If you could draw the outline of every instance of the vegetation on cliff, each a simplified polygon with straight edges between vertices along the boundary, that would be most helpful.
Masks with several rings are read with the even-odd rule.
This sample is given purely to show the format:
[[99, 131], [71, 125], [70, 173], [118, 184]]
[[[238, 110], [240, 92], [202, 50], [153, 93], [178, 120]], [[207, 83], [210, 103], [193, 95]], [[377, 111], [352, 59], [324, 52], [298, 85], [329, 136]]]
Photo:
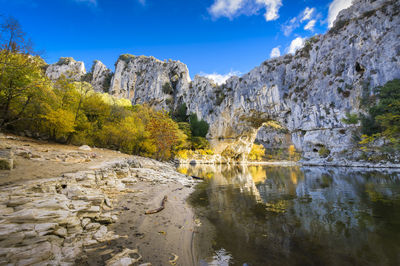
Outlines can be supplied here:
[[390, 154], [394, 154], [400, 150], [400, 79], [395, 79], [388, 82], [383, 86], [376, 88], [372, 95], [366, 92], [362, 99], [362, 103], [365, 108], [365, 114], [352, 114], [348, 113], [346, 118], [341, 121], [347, 124], [351, 124], [355, 125], [360, 123], [360, 126], [355, 133], [355, 138], [359, 143], [362, 150], [366, 152], [380, 152], [379, 156], [364, 158], [370, 160], [383, 160], [390, 159]]

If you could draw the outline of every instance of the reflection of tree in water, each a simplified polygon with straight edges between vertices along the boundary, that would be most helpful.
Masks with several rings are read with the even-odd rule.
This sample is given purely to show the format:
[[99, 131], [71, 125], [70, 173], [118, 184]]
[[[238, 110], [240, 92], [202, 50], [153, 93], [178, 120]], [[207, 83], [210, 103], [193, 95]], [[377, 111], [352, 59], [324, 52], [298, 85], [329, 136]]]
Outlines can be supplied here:
[[[250, 167], [237, 167], [219, 166], [219, 170], [210, 166], [207, 171], [213, 171], [213, 178], [207, 179], [191, 197], [191, 202], [209, 220], [216, 230], [214, 250], [225, 249], [233, 255], [235, 264], [249, 263], [253, 265], [298, 264], [348, 264], [357, 265], [398, 264], [400, 251], [400, 179], [397, 173], [369, 172], [338, 168], [318, 168]], [[193, 175], [200, 170], [193, 168]]]

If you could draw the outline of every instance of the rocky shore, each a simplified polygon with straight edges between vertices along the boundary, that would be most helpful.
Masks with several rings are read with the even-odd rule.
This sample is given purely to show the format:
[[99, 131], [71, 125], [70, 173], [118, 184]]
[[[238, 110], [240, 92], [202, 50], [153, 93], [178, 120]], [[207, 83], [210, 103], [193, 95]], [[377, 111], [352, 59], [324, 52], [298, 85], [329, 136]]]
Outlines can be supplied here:
[[[147, 240], [149, 246], [154, 246], [152, 240], [158, 239], [154, 244], [162, 264], [168, 264], [169, 259], [178, 264], [185, 261], [193, 261], [191, 244], [194, 228], [194, 216], [185, 200], [196, 181], [185, 175], [177, 173], [173, 165], [139, 157], [129, 156], [99, 149], [81, 150], [76, 147], [57, 145], [56, 149], [49, 151], [50, 144], [30, 142], [27, 138], [23, 140], [24, 146], [19, 138], [2, 136], [0, 140], [0, 149], [14, 155], [14, 169], [0, 171], [1, 182], [0, 189], [0, 264], [21, 265], [130, 265], [135, 262], [142, 263], [155, 263], [151, 249], [140, 246]], [[52, 177], [45, 170], [42, 178], [34, 175], [36, 168], [61, 168], [65, 172]], [[163, 196], [169, 197], [164, 210], [158, 214], [146, 216], [143, 211], [158, 207]], [[148, 230], [144, 233], [129, 228], [152, 228], [161, 221], [168, 223], [164, 231]], [[183, 240], [188, 244], [187, 248], [173, 250], [174, 246], [165, 244], [179, 241]], [[63, 153], [66, 158], [76, 158], [72, 163], [59, 158]], [[68, 166], [74, 165], [79, 171], [67, 172]], [[176, 227], [176, 232], [170, 234], [168, 225]], [[51, 159], [55, 150], [59, 153], [57, 159]], [[19, 177], [19, 171], [26, 173], [24, 178]], [[135, 212], [126, 213], [127, 209]], [[160, 243], [159, 236], [163, 237]]]

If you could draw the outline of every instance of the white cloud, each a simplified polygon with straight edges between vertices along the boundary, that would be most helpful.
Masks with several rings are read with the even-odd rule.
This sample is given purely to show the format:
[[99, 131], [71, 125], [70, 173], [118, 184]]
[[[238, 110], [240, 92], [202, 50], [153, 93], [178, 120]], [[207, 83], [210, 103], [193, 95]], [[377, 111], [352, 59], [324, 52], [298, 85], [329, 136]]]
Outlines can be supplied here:
[[75, 0], [75, 2], [85, 3], [90, 4], [94, 6], [97, 6], [97, 0]]
[[305, 25], [304, 30], [308, 30], [313, 31], [316, 23], [316, 20], [311, 20]]
[[236, 16], [244, 14], [251, 15], [258, 14], [258, 11], [265, 8], [265, 12], [264, 16], [266, 21], [270, 21], [275, 20], [279, 17], [279, 9], [282, 5], [282, 0], [214, 0], [214, 3], [209, 7], [208, 12], [215, 18], [223, 17], [227, 17], [231, 19]]
[[340, 11], [347, 8], [351, 6], [352, 2], [352, 0], [335, 0], [329, 5], [328, 18], [328, 26], [330, 29], [333, 25], [333, 21], [334, 22], [337, 16]]
[[296, 51], [297, 50], [303, 47], [305, 42], [305, 39], [307, 38], [298, 37], [293, 40], [292, 41], [288, 49], [288, 52], [294, 54]]
[[282, 0], [256, 0], [257, 3], [265, 6], [266, 10], [266, 12], [264, 15], [266, 21], [270, 21], [275, 20], [279, 18], [279, 14], [278, 13], [279, 9], [282, 5]]
[[215, 17], [219, 17], [224, 16], [230, 18], [232, 18], [241, 8], [244, 2], [244, 0], [216, 0], [213, 4], [209, 9], [209, 13]]
[[289, 36], [293, 31], [294, 30], [299, 27], [299, 22], [298, 22], [296, 17], [292, 19], [289, 22], [282, 26], [283, 28], [283, 32], [285, 36]]
[[302, 17], [300, 21], [301, 22], [305, 21], [310, 20], [315, 10], [315, 8], [311, 8], [307, 7], [306, 8], [302, 13], [303, 16]]
[[239, 76], [241, 73], [238, 71], [230, 71], [229, 73], [222, 75], [217, 73], [209, 74], [204, 73], [200, 73], [201, 76], [204, 76], [212, 80], [217, 84], [220, 85], [226, 82], [230, 77], [235, 76]]
[[[316, 17], [315, 12], [315, 8], [306, 7], [298, 16], [293, 18], [284, 24], [282, 27], [283, 32], [285, 36], [289, 36], [293, 31], [302, 25], [304, 21], [310, 20], [314, 17]], [[312, 23], [315, 25], [316, 21]], [[310, 23], [311, 22], [309, 22], [306, 26]]]
[[140, 4], [145, 5], [146, 4], [146, 0], [138, 0]]
[[270, 58], [278, 57], [282, 54], [280, 52], [280, 48], [279, 46], [274, 48], [273, 48], [270, 54]]

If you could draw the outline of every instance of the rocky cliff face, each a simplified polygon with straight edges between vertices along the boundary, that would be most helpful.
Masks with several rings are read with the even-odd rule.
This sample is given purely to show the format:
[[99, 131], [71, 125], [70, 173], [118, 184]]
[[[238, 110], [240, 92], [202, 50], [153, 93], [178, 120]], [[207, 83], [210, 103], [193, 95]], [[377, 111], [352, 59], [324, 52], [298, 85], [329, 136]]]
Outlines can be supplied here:
[[102, 92], [108, 92], [110, 88], [111, 81], [112, 75], [113, 75], [111, 70], [106, 67], [103, 63], [97, 60], [95, 60], [92, 67], [91, 72], [89, 79], [95, 91]]
[[118, 59], [114, 76], [111, 81], [110, 94], [131, 99], [133, 103], [148, 103], [159, 108], [172, 109], [185, 102], [189, 112], [194, 112], [211, 124], [208, 136], [217, 152], [233, 155], [239, 159], [249, 152], [259, 130], [265, 122], [276, 121], [289, 132], [296, 149], [302, 151], [304, 158], [317, 158], [321, 148], [328, 149], [332, 157], [352, 146], [352, 126], [344, 125], [341, 120], [346, 114], [363, 112], [360, 102], [361, 98], [373, 93], [373, 89], [395, 78], [400, 78], [400, 2], [393, 0], [356, 0], [349, 9], [340, 12], [333, 27], [324, 35], [315, 36], [307, 41], [304, 47], [295, 53], [268, 60], [241, 77], [231, 77], [225, 84], [218, 86], [207, 78], [196, 76], [194, 80], [190, 81], [188, 70], [184, 64], [174, 61], [163, 62], [151, 57], [123, 55]]
[[[318, 151], [323, 147], [330, 150], [334, 155], [352, 146], [351, 134], [352, 128], [343, 124], [341, 120], [347, 112], [356, 113], [361, 112], [360, 99], [366, 94], [373, 94], [372, 89], [400, 76], [400, 46], [399, 42], [400, 30], [400, 3], [396, 1], [381, 1], [357, 1], [352, 7], [340, 13], [333, 28], [326, 34], [313, 37], [307, 41], [305, 47], [292, 55], [287, 55], [267, 61], [241, 77], [232, 77], [224, 85], [217, 87], [210, 81], [202, 83], [201, 87], [196, 90], [197, 97], [189, 97], [185, 99], [190, 111], [200, 111], [202, 115], [211, 125], [209, 134], [220, 152], [228, 150], [237, 154], [246, 153], [254, 140], [258, 130], [264, 122], [271, 120], [277, 121], [291, 133], [293, 142], [297, 149], [302, 151], [305, 158], [319, 157]], [[210, 101], [204, 96], [214, 93], [214, 100]]]
[[56, 80], [62, 76], [63, 75], [64, 75], [69, 78], [75, 79], [76, 80], [80, 80], [85, 76], [86, 72], [85, 66], [83, 62], [75, 61], [73, 58], [69, 57], [61, 57], [57, 63], [49, 65], [47, 69], [46, 70], [46, 75], [52, 80]]
[[114, 76], [111, 82], [110, 94], [126, 98], [131, 99], [133, 104], [147, 103], [160, 109], [163, 108], [168, 110], [172, 109], [178, 104], [177, 99], [189, 89], [190, 78], [188, 70], [186, 65], [178, 61], [169, 60], [163, 62], [152, 57], [126, 55], [122, 55], [116, 63], [116, 67]]

